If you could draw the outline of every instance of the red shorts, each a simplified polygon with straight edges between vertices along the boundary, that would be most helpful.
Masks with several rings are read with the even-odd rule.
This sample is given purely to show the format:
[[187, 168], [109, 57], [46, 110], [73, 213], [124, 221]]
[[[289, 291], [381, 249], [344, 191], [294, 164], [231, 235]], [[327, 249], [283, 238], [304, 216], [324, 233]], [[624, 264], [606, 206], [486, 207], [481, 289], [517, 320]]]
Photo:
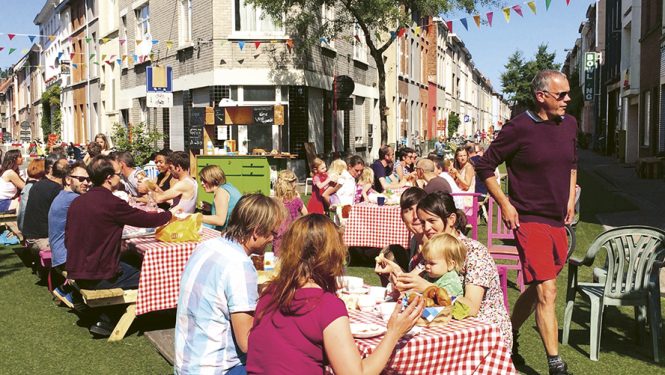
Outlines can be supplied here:
[[556, 227], [546, 224], [534, 222], [520, 223], [519, 228], [515, 232], [515, 236], [517, 243], [517, 247], [522, 265], [525, 283], [529, 284], [535, 281], [543, 281], [555, 279], [562, 269], [566, 262], [567, 254], [567, 239], [566, 232], [564, 227]]

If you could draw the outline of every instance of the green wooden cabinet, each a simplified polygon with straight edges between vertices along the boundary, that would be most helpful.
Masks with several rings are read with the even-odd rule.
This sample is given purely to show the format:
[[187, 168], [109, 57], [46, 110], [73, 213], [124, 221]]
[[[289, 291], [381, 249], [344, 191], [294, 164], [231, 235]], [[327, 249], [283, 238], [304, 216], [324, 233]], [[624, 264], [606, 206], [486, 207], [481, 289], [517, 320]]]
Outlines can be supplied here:
[[267, 157], [263, 156], [236, 156], [200, 155], [196, 157], [196, 161], [198, 188], [198, 202], [202, 201], [212, 203], [213, 199], [212, 193], [206, 193], [200, 182], [199, 174], [202, 169], [209, 165], [218, 165], [224, 172], [229, 183], [233, 184], [242, 194], [259, 192], [267, 196], [270, 194], [270, 166]]

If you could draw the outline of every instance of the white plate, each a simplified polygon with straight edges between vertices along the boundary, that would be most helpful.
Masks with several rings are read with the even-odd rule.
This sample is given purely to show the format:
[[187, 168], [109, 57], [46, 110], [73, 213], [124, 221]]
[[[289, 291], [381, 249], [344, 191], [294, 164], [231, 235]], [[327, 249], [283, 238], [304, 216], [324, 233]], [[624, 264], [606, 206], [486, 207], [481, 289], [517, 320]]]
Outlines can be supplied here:
[[362, 288], [350, 290], [345, 288], [343, 289], [342, 290], [343, 293], [350, 294], [368, 294], [370, 289], [368, 288], [370, 287], [362, 287]]
[[370, 338], [382, 335], [387, 331], [387, 327], [376, 324], [358, 323], [350, 323], [352, 335], [356, 338]]

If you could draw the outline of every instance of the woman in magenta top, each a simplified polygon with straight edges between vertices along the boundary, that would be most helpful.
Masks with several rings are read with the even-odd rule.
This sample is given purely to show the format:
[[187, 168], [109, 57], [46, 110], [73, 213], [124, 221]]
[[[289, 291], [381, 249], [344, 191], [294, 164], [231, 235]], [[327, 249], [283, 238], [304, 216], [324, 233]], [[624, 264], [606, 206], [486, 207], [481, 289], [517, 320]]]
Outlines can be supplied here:
[[336, 374], [379, 374], [385, 366], [399, 338], [414, 326], [423, 309], [423, 301], [418, 299], [401, 312], [399, 304], [387, 324], [388, 329], [381, 342], [370, 356], [362, 360], [351, 334], [348, 315], [344, 303], [336, 297], [336, 277], [342, 275], [347, 250], [342, 241], [342, 237], [333, 223], [323, 215], [312, 214], [297, 219], [283, 237], [282, 253], [276, 278], [267, 286], [257, 305], [254, 323], [249, 336], [249, 347], [246, 370], [248, 374], [302, 374], [323, 373], [325, 365], [330, 365]]

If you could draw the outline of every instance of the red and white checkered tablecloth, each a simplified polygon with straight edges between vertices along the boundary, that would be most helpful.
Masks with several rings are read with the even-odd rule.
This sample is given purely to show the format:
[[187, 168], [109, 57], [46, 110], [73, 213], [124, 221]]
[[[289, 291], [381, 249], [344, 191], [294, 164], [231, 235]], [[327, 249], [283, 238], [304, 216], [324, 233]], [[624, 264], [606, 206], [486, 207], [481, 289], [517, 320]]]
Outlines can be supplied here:
[[[157, 241], [153, 236], [128, 240], [128, 242], [134, 244], [137, 250], [143, 254], [143, 259], [140, 276], [136, 305], [136, 314], [139, 315], [154, 311], [176, 308], [179, 292], [179, 282], [186, 263], [192, 252], [200, 242], [193, 242], [171, 243]], [[201, 242], [219, 237], [221, 232], [204, 227]]]
[[346, 245], [350, 247], [369, 247], [382, 248], [388, 245], [394, 244], [398, 244], [408, 248], [410, 234], [405, 225], [401, 219], [401, 210], [399, 205], [387, 205], [381, 206], [371, 203], [361, 203], [353, 206], [347, 219], [344, 231], [344, 240]]
[[[400, 341], [384, 372], [389, 374], [396, 373], [405, 375], [438, 374], [517, 374], [512, 362], [509, 350], [501, 339], [501, 334], [497, 326], [483, 322], [473, 318], [469, 318], [461, 321], [453, 320], [444, 326], [432, 327], [424, 327], [421, 333], [406, 340]], [[372, 323], [385, 325], [381, 318], [371, 313], [352, 311], [349, 316], [352, 323]], [[362, 357], [368, 356], [381, 341], [382, 336], [374, 338], [355, 340]]]

